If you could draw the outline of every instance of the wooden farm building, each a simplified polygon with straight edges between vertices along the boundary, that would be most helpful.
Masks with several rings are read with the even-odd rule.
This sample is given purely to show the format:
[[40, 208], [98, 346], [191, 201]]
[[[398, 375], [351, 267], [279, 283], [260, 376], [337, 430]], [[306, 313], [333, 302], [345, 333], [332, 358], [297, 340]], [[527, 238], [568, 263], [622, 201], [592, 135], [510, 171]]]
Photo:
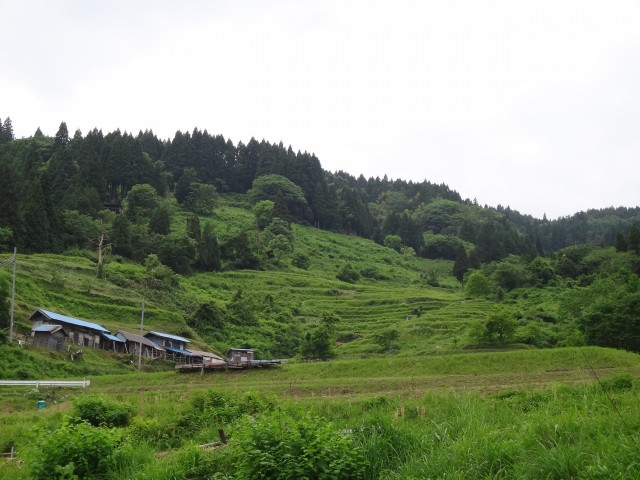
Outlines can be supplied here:
[[[32, 333], [35, 343], [35, 333], [34, 329], [43, 325], [61, 325], [68, 336], [67, 341], [75, 345], [96, 348], [100, 348], [103, 334], [110, 334], [109, 330], [97, 324], [70, 317], [42, 309], [38, 309], [28, 318], [32, 323]], [[39, 336], [48, 334], [39, 330]], [[55, 335], [52, 331], [49, 335]]]
[[218, 365], [222, 367], [222, 366], [226, 365], [226, 361], [222, 358], [217, 355], [210, 352], [201, 351], [190, 349], [189, 351], [191, 355], [190, 359], [192, 363], [201, 364], [208, 366]]
[[138, 355], [142, 347], [142, 356], [149, 358], [160, 358], [165, 356], [165, 350], [163, 348], [144, 336], [139, 335], [123, 331], [118, 331], [115, 336], [121, 339], [124, 343], [123, 353]]
[[64, 329], [61, 325], [50, 325], [44, 324], [32, 328], [33, 344], [36, 346], [53, 350], [63, 351], [65, 342], [68, 336]]
[[121, 338], [116, 336], [109, 333], [102, 333], [101, 348], [105, 350], [111, 351], [115, 353], [125, 353], [125, 341]]
[[144, 336], [154, 343], [164, 348], [166, 357], [175, 361], [189, 363], [192, 355], [186, 347], [188, 343], [192, 343], [187, 339], [182, 337], [161, 332], [150, 331]]
[[254, 351], [250, 349], [231, 348], [228, 353], [228, 362], [231, 364], [238, 364], [249, 363], [254, 360]]

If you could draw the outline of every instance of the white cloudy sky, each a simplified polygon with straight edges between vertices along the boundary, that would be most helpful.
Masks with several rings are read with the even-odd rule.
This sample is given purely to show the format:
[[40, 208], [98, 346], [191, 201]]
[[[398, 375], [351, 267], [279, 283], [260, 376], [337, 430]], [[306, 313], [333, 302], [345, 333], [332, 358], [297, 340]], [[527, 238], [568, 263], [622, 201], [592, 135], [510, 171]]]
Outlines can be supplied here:
[[466, 198], [476, 198], [481, 204], [504, 205], [535, 216], [554, 218], [590, 208], [640, 205], [640, 4], [637, 0], [433, 1], [290, 1], [280, 0], [30, 1], [0, 0], [0, 118], [11, 117], [16, 137], [31, 136], [38, 126], [52, 136], [63, 119], [72, 130], [97, 127], [106, 131], [151, 129], [162, 138], [197, 127], [244, 143], [253, 137], [316, 153], [326, 170], [445, 183]]

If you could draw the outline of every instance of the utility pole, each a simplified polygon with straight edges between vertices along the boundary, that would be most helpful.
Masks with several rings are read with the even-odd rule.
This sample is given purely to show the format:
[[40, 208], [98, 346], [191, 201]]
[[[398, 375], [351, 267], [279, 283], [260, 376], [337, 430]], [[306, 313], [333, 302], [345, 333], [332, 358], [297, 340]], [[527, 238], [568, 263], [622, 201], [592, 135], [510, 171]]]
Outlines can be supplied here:
[[143, 332], [144, 312], [144, 298], [141, 303], [141, 311], [140, 332], [140, 336], [141, 338], [139, 348], [138, 369], [140, 372], [141, 368], [142, 348], [143, 348], [142, 341]]
[[13, 339], [13, 330], [14, 316], [15, 294], [16, 267], [17, 263], [17, 247], [14, 247], [13, 261], [12, 282], [11, 308], [10, 315], [9, 343], [12, 343]]

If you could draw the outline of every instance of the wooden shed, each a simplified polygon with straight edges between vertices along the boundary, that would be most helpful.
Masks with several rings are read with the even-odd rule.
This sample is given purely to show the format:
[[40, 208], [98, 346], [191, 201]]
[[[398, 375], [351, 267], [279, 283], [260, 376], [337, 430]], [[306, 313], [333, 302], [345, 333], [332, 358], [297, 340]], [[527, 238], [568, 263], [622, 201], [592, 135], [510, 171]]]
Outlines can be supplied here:
[[124, 331], [118, 331], [115, 336], [123, 340], [124, 344], [123, 352], [128, 354], [139, 355], [140, 349], [142, 346], [142, 356], [149, 358], [161, 358], [165, 356], [165, 350], [161, 347], [146, 337]]
[[217, 365], [222, 366], [226, 365], [226, 361], [222, 358], [217, 355], [210, 352], [188, 349], [192, 356], [191, 359], [191, 363], [203, 365], [207, 366], [208, 365]]
[[114, 352], [115, 353], [125, 353], [125, 349], [126, 345], [125, 340], [117, 336], [106, 333], [102, 333], [101, 346], [102, 349]]
[[32, 328], [31, 333], [33, 340], [33, 345], [39, 347], [53, 350], [62, 351], [64, 350], [64, 344], [68, 336], [64, 329], [61, 325], [48, 325], [44, 324]]
[[233, 364], [246, 364], [251, 363], [254, 359], [254, 351], [251, 349], [247, 349], [231, 348], [228, 353], [228, 363]]

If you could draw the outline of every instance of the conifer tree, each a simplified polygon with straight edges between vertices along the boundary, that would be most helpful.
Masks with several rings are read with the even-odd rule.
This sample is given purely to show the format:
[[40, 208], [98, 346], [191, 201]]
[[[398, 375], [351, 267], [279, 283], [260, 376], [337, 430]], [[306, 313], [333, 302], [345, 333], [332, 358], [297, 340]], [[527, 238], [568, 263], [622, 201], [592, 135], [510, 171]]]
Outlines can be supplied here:
[[207, 222], [203, 228], [201, 241], [199, 243], [199, 266], [206, 271], [218, 271], [221, 267], [221, 257], [220, 248], [217, 237], [216, 237], [211, 223]]

